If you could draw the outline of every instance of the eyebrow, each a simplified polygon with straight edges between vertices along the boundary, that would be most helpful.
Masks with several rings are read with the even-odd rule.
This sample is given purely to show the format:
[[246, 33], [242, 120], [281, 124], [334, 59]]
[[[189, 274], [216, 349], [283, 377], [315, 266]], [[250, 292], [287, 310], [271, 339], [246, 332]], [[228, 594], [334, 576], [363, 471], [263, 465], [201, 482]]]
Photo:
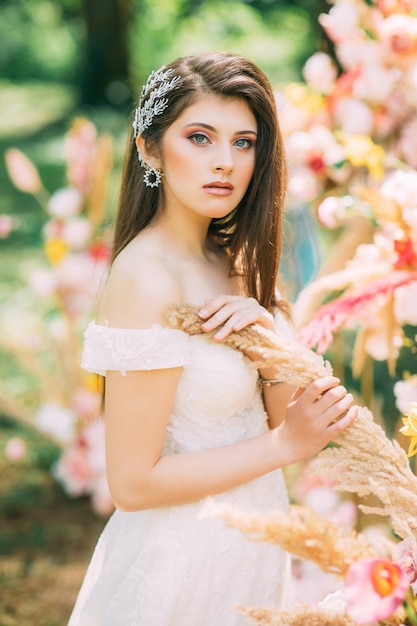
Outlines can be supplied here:
[[[203, 122], [192, 122], [194, 123], [186, 124], [185, 128], [198, 126], [214, 132], [216, 132], [216, 128], [210, 125]], [[244, 134], [251, 134], [255, 136], [256, 137], [257, 136], [257, 132], [253, 130], [239, 130], [241, 131], [237, 131], [233, 134], [237, 135]]]

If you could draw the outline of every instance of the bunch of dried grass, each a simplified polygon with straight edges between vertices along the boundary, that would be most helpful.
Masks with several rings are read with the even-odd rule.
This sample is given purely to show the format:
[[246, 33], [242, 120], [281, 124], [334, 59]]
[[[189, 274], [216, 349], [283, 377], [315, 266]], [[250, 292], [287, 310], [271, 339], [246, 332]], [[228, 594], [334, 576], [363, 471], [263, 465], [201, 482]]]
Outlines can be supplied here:
[[[374, 421], [371, 412], [363, 407], [359, 407], [358, 416], [354, 423], [335, 440], [336, 445], [320, 452], [315, 461], [315, 471], [319, 470], [335, 479], [338, 490], [356, 493], [360, 496], [376, 495], [381, 500], [381, 506], [372, 507], [361, 505], [362, 509], [368, 513], [390, 516], [393, 529], [402, 538], [411, 535], [417, 536], [417, 478], [410, 469], [408, 458], [398, 443], [389, 439], [382, 428]], [[301, 386], [305, 386], [315, 379], [330, 373], [330, 366], [322, 358], [295, 340], [282, 334], [278, 335], [253, 324], [241, 331], [232, 333], [221, 343], [244, 352], [249, 352], [265, 366], [275, 367], [283, 381]], [[187, 305], [170, 309], [168, 316], [171, 324], [191, 334], [202, 334], [201, 326], [202, 322], [195, 308]], [[206, 333], [207, 338], [211, 338], [214, 333]]]
[[[417, 536], [417, 479], [410, 468], [407, 456], [397, 442], [389, 439], [382, 428], [374, 422], [372, 415], [366, 408], [359, 408], [356, 421], [336, 439], [336, 445], [321, 452], [316, 458], [313, 471], [321, 471], [335, 479], [337, 489], [356, 493], [360, 496], [375, 495], [381, 500], [381, 507], [360, 505], [364, 511], [390, 516], [394, 530], [400, 537]], [[275, 543], [298, 557], [314, 561], [325, 571], [343, 576], [351, 563], [359, 558], [376, 556], [375, 550], [363, 535], [342, 531], [329, 521], [318, 516], [304, 507], [291, 506], [288, 517], [280, 512], [267, 513], [240, 511], [227, 504], [208, 502], [204, 514], [219, 516], [229, 525], [237, 528], [252, 540]], [[263, 365], [276, 367], [282, 381], [305, 387], [316, 378], [330, 373], [330, 366], [320, 357], [294, 340], [283, 335], [278, 336], [260, 327], [250, 326], [239, 332], [231, 333], [222, 343], [250, 354]], [[346, 612], [331, 612], [316, 606], [295, 604], [286, 609], [237, 607], [241, 612], [260, 626], [356, 626]], [[192, 334], [202, 334], [200, 318], [195, 308], [185, 305], [168, 311], [171, 325]], [[403, 623], [404, 614], [401, 607], [398, 612], [383, 623], [388, 626], [398, 626]], [[210, 339], [214, 333], [206, 333]]]
[[316, 606], [304, 604], [294, 604], [288, 609], [278, 609], [238, 607], [241, 612], [255, 622], [259, 626], [356, 626], [349, 616], [346, 612], [341, 613], [329, 612]]
[[363, 534], [359, 534], [354, 531], [349, 532], [338, 527], [331, 521], [319, 516], [311, 509], [297, 505], [290, 506], [288, 515], [280, 511], [264, 512], [243, 511], [225, 503], [208, 500], [203, 511], [204, 516], [213, 516], [221, 518], [227, 525], [238, 529], [251, 541], [264, 541], [278, 545], [287, 551], [302, 559], [310, 560], [318, 564], [323, 571], [341, 576], [345, 575], [350, 565], [359, 558], [377, 557], [377, 553]]

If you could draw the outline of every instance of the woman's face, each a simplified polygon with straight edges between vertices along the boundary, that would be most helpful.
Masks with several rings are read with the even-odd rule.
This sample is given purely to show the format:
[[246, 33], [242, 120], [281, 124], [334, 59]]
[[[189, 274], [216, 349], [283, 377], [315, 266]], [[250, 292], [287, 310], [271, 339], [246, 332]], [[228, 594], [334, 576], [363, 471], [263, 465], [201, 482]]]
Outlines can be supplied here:
[[202, 97], [184, 111], [168, 129], [163, 136], [159, 164], [164, 174], [162, 181], [163, 187], [164, 209], [169, 210], [173, 209], [193, 212], [211, 219], [224, 217], [234, 210], [244, 196], [253, 174], [255, 163], [255, 147], [257, 135], [257, 125], [254, 115], [244, 99], [224, 98], [214, 95], [207, 95]]

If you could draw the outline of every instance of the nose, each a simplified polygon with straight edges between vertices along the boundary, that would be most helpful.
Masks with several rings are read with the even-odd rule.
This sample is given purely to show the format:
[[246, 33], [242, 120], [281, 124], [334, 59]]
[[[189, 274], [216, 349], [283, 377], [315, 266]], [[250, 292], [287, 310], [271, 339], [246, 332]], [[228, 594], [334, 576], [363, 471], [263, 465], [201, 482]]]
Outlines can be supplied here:
[[230, 145], [219, 145], [213, 160], [212, 167], [213, 171], [220, 173], [229, 174], [232, 172], [234, 164], [233, 161], [232, 150]]

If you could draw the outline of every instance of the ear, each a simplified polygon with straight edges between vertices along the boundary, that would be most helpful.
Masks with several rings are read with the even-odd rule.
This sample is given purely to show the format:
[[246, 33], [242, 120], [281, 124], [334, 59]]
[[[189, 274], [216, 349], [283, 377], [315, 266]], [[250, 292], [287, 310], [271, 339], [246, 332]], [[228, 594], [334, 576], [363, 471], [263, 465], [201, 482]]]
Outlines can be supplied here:
[[136, 138], [136, 146], [142, 160], [150, 167], [156, 169], [160, 169], [160, 160], [156, 152], [155, 147], [150, 145], [141, 135]]

